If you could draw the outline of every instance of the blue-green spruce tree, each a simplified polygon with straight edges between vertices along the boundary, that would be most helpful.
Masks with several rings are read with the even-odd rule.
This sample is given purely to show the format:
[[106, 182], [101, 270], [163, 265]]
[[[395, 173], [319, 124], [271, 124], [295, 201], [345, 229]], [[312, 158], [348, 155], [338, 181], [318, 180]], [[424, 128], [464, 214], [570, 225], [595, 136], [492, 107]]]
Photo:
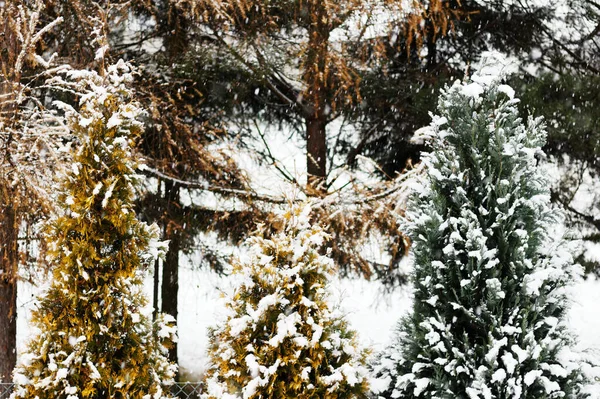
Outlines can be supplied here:
[[570, 341], [563, 322], [567, 304], [565, 287], [578, 271], [560, 239], [555, 239], [561, 220], [561, 213], [550, 207], [549, 182], [537, 164], [546, 137], [542, 120], [530, 118], [525, 124], [519, 116], [513, 89], [501, 83], [500, 63], [493, 65], [482, 61], [482, 65], [467, 83], [458, 82], [443, 91], [439, 104], [439, 114], [427, 130], [433, 150], [424, 157], [426, 177], [409, 202], [407, 231], [411, 235], [414, 258], [414, 303], [412, 311], [399, 325], [395, 342], [373, 367], [378, 378], [376, 398], [521, 399], [568, 398], [578, 397], [581, 378], [576, 364], [562, 360], [562, 352]]

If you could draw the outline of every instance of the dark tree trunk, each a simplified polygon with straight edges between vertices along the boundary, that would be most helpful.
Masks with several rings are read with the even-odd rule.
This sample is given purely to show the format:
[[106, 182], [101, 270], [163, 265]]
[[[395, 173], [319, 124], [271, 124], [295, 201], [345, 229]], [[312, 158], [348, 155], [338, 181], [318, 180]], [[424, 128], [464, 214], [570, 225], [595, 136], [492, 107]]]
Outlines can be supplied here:
[[[170, 241], [168, 250], [163, 265], [162, 276], [161, 297], [162, 301], [161, 308], [162, 313], [171, 314], [177, 321], [178, 313], [178, 292], [179, 288], [178, 277], [179, 255], [181, 240], [181, 232], [175, 232], [168, 237]], [[176, 363], [178, 362], [177, 349], [177, 345], [175, 342], [173, 347], [169, 353], [169, 359]]]
[[327, 160], [327, 144], [326, 129], [328, 121], [325, 110], [331, 107], [329, 74], [326, 70], [330, 67], [328, 57], [328, 42], [331, 28], [326, 8], [321, 1], [313, 1], [309, 3], [311, 19], [307, 28], [308, 32], [308, 44], [303, 79], [308, 88], [308, 98], [310, 102], [310, 112], [304, 115], [307, 135], [307, 159], [308, 189], [315, 194], [326, 192]]
[[162, 36], [165, 50], [165, 54], [170, 63], [182, 58], [182, 54], [186, 53], [189, 43], [189, 23], [182, 10], [170, 1], [165, 1], [156, 8], [157, 12], [158, 31], [169, 32]]
[[7, 190], [2, 190], [1, 194], [2, 198], [0, 212], [0, 382], [12, 382], [12, 374], [16, 361], [16, 306], [17, 284], [16, 278], [18, 263], [18, 234], [15, 210]]
[[[152, 301], [153, 307], [153, 321], [156, 321], [158, 314], [160, 310], [159, 305], [160, 275], [160, 260], [157, 258], [154, 263], [153, 278], [153, 297]], [[156, 195], [153, 200], [154, 204], [159, 206], [164, 203], [162, 192], [162, 181], [158, 178], [158, 191]], [[156, 219], [158, 215], [154, 215]]]
[[325, 181], [327, 169], [326, 163], [327, 159], [326, 122], [325, 118], [321, 115], [313, 115], [306, 118], [307, 140], [307, 162], [308, 184], [312, 189], [319, 191], [325, 191]]
[[[436, 40], [435, 27], [430, 17], [425, 21], [425, 29], [427, 33], [426, 42], [427, 49], [426, 68], [426, 72], [432, 72], [437, 64], [437, 45]], [[430, 8], [428, 8], [428, 12], [430, 15], [432, 11], [430, 6]]]
[[[163, 264], [161, 294], [161, 312], [171, 315], [177, 320], [178, 314], [178, 296], [179, 284], [178, 280], [179, 254], [181, 247], [181, 231], [177, 221], [180, 219], [181, 207], [179, 203], [179, 186], [170, 182], [165, 182], [164, 198], [167, 205], [166, 214], [164, 239], [169, 240], [169, 247]], [[169, 352], [169, 359], [178, 365], [177, 345], [176, 342]]]
[[[16, 210], [14, 204], [14, 194], [7, 183], [7, 170], [2, 168], [0, 179], [0, 382], [7, 383], [12, 381], [12, 372], [16, 363], [16, 305], [17, 283], [16, 279], [18, 263], [18, 228]], [[19, 76], [6, 76], [6, 66], [11, 65], [17, 52], [17, 43], [15, 35], [11, 34], [11, 30], [2, 29], [3, 36], [0, 42], [0, 46], [4, 47], [0, 53], [0, 65], [3, 69], [4, 75], [0, 83], [0, 117], [6, 123], [12, 123], [15, 117], [14, 83], [19, 81]], [[10, 159], [9, 151], [12, 138], [11, 133], [2, 144], [2, 149], [6, 148], [6, 153], [2, 156]]]
[[156, 321], [159, 309], [159, 281], [160, 263], [159, 259], [156, 259], [154, 264], [153, 283], [153, 321]]

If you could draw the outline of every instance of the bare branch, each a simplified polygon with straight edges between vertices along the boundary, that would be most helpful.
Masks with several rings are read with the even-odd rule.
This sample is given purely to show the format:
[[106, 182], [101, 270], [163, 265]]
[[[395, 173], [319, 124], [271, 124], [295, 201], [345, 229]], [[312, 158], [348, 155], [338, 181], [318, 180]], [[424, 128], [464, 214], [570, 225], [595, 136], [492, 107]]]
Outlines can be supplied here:
[[220, 187], [201, 182], [196, 182], [184, 180], [168, 175], [148, 166], [144, 166], [141, 170], [146, 173], [177, 184], [183, 187], [191, 189], [195, 189], [213, 193], [231, 196], [235, 196], [258, 201], [279, 204], [287, 203], [287, 199], [266, 195], [262, 195], [252, 191], [243, 190]]

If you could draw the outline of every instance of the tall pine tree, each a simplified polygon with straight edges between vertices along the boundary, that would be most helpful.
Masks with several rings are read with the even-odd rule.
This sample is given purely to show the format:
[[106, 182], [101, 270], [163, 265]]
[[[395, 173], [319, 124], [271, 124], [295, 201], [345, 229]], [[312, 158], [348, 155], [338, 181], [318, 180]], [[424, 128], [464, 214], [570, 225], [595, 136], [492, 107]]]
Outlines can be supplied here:
[[64, 206], [64, 215], [51, 222], [48, 227], [51, 261], [54, 265], [52, 285], [40, 299], [39, 305], [33, 314], [33, 323], [40, 331], [30, 343], [14, 373], [16, 398], [164, 398], [163, 385], [173, 378], [175, 368], [166, 359], [167, 344], [175, 335], [168, 319], [161, 319], [153, 327], [143, 311], [146, 301], [141, 287], [144, 269], [164, 248], [164, 243], [158, 241], [158, 228], [138, 221], [133, 210], [134, 186], [138, 178], [132, 144], [143, 127], [137, 119], [141, 111], [130, 99], [128, 87], [132, 80], [130, 67], [120, 60], [101, 74], [93, 72], [70, 72], [71, 77], [79, 82], [69, 86], [83, 93], [79, 112], [70, 109], [70, 124], [77, 141], [72, 169], [65, 178], [59, 201]]
[[326, 286], [329, 276], [333, 271], [333, 261], [328, 256], [318, 253], [327, 238], [322, 228], [309, 223], [311, 208], [307, 205], [295, 205], [279, 218], [283, 226], [282, 231], [271, 239], [256, 236], [250, 239], [252, 254], [249, 262], [236, 265], [234, 271], [241, 279], [227, 305], [230, 312], [225, 323], [211, 332], [209, 353], [213, 366], [209, 373], [208, 386], [208, 397], [221, 399], [296, 398], [366, 398], [368, 387], [365, 363], [367, 353], [358, 349], [354, 331], [350, 330], [342, 316], [329, 307]]
[[513, 90], [501, 82], [503, 63], [494, 55], [487, 52], [479, 69], [468, 83], [457, 82], [443, 91], [439, 106], [440, 116], [436, 116], [427, 132], [431, 133], [433, 151], [425, 157], [427, 176], [422, 189], [415, 193], [409, 205], [407, 227], [413, 241], [414, 265], [414, 309], [400, 325], [396, 343], [379, 361], [374, 370], [382, 381], [391, 383], [379, 393], [382, 398], [532, 398], [571, 398], [577, 396], [579, 379], [576, 365], [560, 363], [560, 352], [568, 342], [563, 321], [566, 305], [564, 288], [575, 272], [570, 255], [553, 236], [561, 215], [549, 206], [548, 181], [536, 165], [546, 136], [540, 119], [530, 119], [526, 125], [519, 117]]

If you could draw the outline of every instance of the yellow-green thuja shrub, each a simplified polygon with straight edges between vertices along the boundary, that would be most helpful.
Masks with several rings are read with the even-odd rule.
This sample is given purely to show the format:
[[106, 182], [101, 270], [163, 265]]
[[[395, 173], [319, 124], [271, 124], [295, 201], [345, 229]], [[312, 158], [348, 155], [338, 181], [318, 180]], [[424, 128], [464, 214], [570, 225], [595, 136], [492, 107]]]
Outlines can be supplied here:
[[138, 178], [136, 160], [131, 148], [143, 125], [137, 120], [141, 111], [131, 99], [126, 85], [132, 80], [130, 66], [120, 61], [100, 74], [90, 71], [71, 73], [71, 85], [82, 94], [79, 111], [69, 110], [70, 125], [76, 140], [72, 169], [65, 175], [59, 201], [64, 210], [63, 214], [48, 223], [47, 232], [50, 243], [49, 259], [53, 265], [53, 279], [50, 287], [41, 297], [31, 319], [38, 333], [30, 342], [14, 373], [15, 398], [65, 399], [88, 398], [164, 398], [170, 396], [162, 390], [164, 385], [171, 382], [177, 367], [168, 362], [165, 355], [169, 342], [177, 337], [169, 319], [161, 318], [153, 325], [143, 311], [147, 301], [142, 291], [143, 270], [164, 248], [164, 243], [158, 240], [158, 226], [149, 226], [137, 220], [133, 209], [134, 187]]
[[210, 332], [209, 355], [212, 363], [207, 382], [208, 397], [221, 399], [314, 398], [365, 398], [368, 390], [365, 364], [367, 352], [358, 348], [354, 331], [350, 330], [343, 317], [328, 304], [326, 285], [334, 269], [333, 260], [320, 252], [328, 237], [321, 227], [309, 223], [310, 206], [296, 205], [282, 215], [282, 231], [269, 239], [259, 235], [250, 239], [250, 260], [234, 265], [234, 277], [237, 281], [233, 294], [227, 301], [228, 316], [225, 322]]

